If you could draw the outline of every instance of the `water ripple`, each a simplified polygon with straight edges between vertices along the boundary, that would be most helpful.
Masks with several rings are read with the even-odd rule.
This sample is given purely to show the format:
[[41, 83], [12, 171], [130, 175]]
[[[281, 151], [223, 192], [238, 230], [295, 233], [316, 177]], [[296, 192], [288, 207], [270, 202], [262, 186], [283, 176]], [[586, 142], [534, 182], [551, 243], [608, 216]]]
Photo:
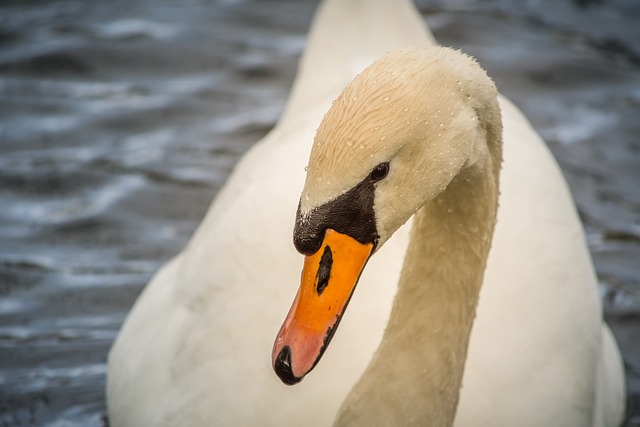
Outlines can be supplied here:
[[133, 175], [128, 176], [124, 175], [113, 179], [106, 185], [89, 193], [52, 200], [45, 201], [41, 200], [24, 200], [9, 207], [7, 211], [12, 217], [36, 223], [45, 224], [57, 224], [78, 221], [96, 216], [105, 211], [124, 196], [143, 186], [145, 181], [142, 177]]

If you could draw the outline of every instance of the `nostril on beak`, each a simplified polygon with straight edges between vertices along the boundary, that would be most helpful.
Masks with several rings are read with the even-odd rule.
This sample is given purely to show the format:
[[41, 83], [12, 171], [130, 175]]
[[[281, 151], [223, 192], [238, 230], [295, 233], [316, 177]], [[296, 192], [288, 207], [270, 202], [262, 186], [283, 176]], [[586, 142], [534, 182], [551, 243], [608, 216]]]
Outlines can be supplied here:
[[291, 351], [289, 346], [284, 346], [281, 350], [276, 358], [274, 365], [274, 370], [283, 383], [289, 385], [293, 385], [301, 381], [302, 378], [298, 378], [293, 374], [291, 366]]

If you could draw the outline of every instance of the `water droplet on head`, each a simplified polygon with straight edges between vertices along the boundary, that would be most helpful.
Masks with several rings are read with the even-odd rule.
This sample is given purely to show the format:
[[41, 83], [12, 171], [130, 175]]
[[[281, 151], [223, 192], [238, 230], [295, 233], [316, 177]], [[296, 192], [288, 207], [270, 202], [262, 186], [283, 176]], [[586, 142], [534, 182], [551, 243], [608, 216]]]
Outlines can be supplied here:
[[383, 101], [387, 101], [391, 98], [389, 96], [385, 96], [383, 99]]
[[308, 171], [308, 167], [309, 169], [308, 165], [304, 167], [304, 170], [305, 172]]

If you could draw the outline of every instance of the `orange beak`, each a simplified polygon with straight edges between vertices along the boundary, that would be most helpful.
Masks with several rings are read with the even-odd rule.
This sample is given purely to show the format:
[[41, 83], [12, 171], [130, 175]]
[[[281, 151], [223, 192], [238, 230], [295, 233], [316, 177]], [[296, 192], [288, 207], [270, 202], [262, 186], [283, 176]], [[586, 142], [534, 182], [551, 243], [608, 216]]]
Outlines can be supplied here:
[[305, 258], [300, 287], [292, 306], [276, 338], [272, 353], [272, 362], [274, 370], [285, 384], [292, 385], [298, 382], [315, 367], [328, 345], [336, 329], [354, 290], [360, 275], [373, 250], [373, 244], [363, 244], [347, 235], [328, 229], [321, 247], [317, 252]]

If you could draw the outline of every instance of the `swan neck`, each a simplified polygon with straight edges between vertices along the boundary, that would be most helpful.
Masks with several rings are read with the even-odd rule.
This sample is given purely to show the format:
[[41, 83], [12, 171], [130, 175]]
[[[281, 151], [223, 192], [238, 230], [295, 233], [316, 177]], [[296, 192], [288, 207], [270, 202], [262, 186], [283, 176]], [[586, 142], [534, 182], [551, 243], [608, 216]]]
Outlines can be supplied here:
[[[336, 425], [355, 426], [364, 425], [391, 425], [451, 426], [454, 420], [465, 363], [468, 344], [496, 217], [498, 192], [497, 171], [490, 158], [482, 167], [473, 167], [461, 172], [440, 196], [428, 203], [416, 214], [401, 276], [388, 325], [381, 344], [367, 369], [343, 405]], [[398, 424], [398, 420], [405, 420], [405, 424]]]

